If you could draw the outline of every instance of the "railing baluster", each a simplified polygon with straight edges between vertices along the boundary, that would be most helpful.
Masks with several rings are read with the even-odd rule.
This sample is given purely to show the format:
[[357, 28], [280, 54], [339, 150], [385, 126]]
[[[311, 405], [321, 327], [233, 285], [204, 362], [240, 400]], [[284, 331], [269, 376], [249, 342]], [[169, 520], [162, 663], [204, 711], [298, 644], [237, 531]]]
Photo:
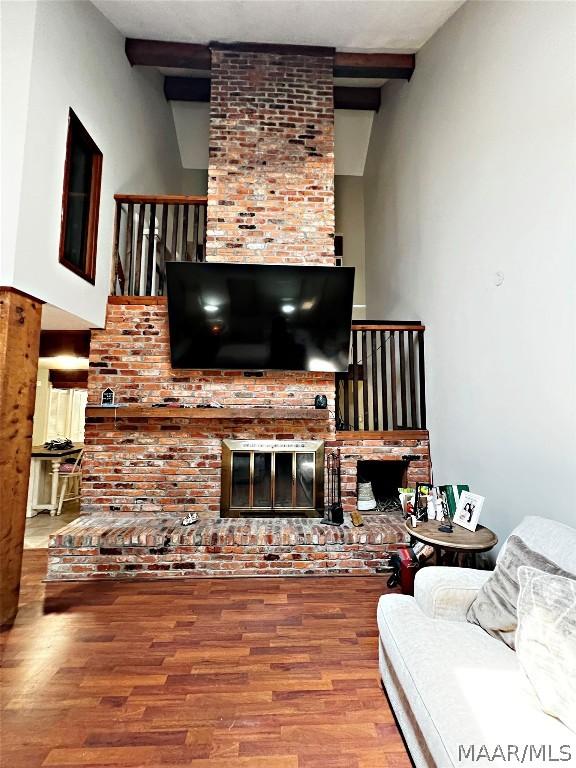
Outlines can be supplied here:
[[379, 430], [379, 401], [378, 376], [377, 353], [377, 332], [373, 330], [370, 331], [371, 339], [371, 358], [372, 380], [372, 395], [373, 417], [373, 430]]
[[207, 237], [207, 204], [203, 208], [203, 225], [202, 248], [202, 261], [206, 261], [207, 259], [206, 247]]
[[169, 209], [168, 204], [162, 204], [162, 219], [160, 241], [157, 247], [157, 263], [159, 272], [158, 281], [158, 291], [159, 295], [164, 295], [165, 275], [165, 257], [167, 246], [167, 232]]
[[424, 346], [424, 331], [418, 331], [418, 346], [419, 368], [419, 384], [420, 406], [420, 429], [426, 429], [426, 410], [425, 387], [425, 369]]
[[380, 337], [381, 372], [381, 385], [382, 407], [382, 425], [384, 430], [388, 430], [389, 421], [388, 416], [388, 380], [387, 373], [386, 350], [387, 339], [386, 332], [381, 330], [379, 331]]
[[193, 209], [193, 230], [192, 237], [193, 235], [192, 246], [192, 260], [196, 262], [198, 259], [199, 228], [199, 206], [194, 204]]
[[353, 420], [354, 430], [359, 430], [359, 413], [358, 390], [358, 359], [357, 338], [358, 332], [352, 329], [352, 355], [353, 377]]
[[362, 394], [363, 404], [363, 429], [366, 430], [370, 429], [369, 422], [369, 403], [368, 380], [368, 366], [367, 343], [367, 331], [361, 331], [362, 359], [362, 372], [363, 390]]
[[142, 252], [143, 244], [143, 236], [146, 204], [140, 204], [139, 208], [137, 233], [136, 248], [136, 257], [134, 281], [133, 291], [133, 295], [140, 295], [141, 285]]
[[415, 365], [414, 342], [414, 331], [408, 331], [408, 345], [409, 363], [410, 385], [410, 428], [417, 428], [416, 397], [416, 376]]
[[183, 211], [182, 224], [182, 260], [188, 261], [190, 258], [188, 251], [188, 221], [189, 207], [187, 203], [182, 206]]
[[152, 295], [152, 289], [154, 260], [155, 226], [156, 206], [153, 202], [150, 206], [149, 215], [148, 238], [147, 261], [146, 284], [146, 295]]
[[395, 430], [398, 428], [397, 393], [397, 387], [398, 385], [396, 373], [396, 358], [395, 331], [390, 331], [390, 374], [391, 396], [392, 420], [392, 429]]
[[401, 426], [406, 429], [408, 425], [407, 412], [407, 392], [406, 369], [406, 359], [405, 336], [405, 331], [399, 331], [398, 334], [399, 359], [400, 367], [400, 391], [401, 397], [402, 419]]
[[125, 241], [125, 260], [126, 268], [125, 272], [126, 280], [126, 289], [125, 294], [129, 295], [133, 295], [133, 234], [134, 212], [134, 204], [129, 202], [127, 210], [126, 236]]
[[349, 429], [350, 427], [350, 396], [349, 388], [350, 384], [349, 377], [349, 373], [342, 375], [342, 380], [341, 382], [343, 390], [344, 408], [344, 417], [343, 415], [344, 428]]
[[179, 210], [179, 205], [174, 205], [173, 208], [172, 235], [172, 239], [171, 258], [176, 261], [177, 258], [178, 232]]
[[119, 241], [121, 225], [122, 211], [121, 203], [117, 201], [115, 208], [114, 236], [113, 245], [113, 273], [111, 289], [111, 293], [115, 295], [117, 283], [120, 289], [120, 293], [123, 294], [125, 285], [125, 275], [119, 251]]

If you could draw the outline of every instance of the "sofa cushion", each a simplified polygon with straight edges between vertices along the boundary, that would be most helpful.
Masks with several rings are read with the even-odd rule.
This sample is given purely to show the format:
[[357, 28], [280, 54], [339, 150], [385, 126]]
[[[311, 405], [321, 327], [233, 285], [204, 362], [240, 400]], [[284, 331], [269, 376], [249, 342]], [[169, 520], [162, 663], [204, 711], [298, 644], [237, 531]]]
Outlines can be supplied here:
[[[519, 537], [531, 549], [557, 564], [560, 569], [576, 575], [576, 529], [553, 520], [537, 516], [526, 516], [511, 534]], [[505, 545], [500, 552], [498, 559], [502, 557], [505, 551]]]
[[543, 572], [560, 574], [569, 577], [570, 573], [561, 569], [557, 564], [538, 552], [533, 550], [516, 534], [510, 536], [491, 576], [482, 587], [467, 611], [467, 620], [482, 627], [489, 635], [502, 641], [511, 648], [515, 648], [515, 637], [517, 626], [517, 607], [519, 591], [518, 569], [525, 565], [534, 567]]
[[518, 662], [533, 686], [544, 711], [558, 718], [576, 733], [576, 581], [558, 576], [546, 574], [536, 569], [524, 566], [519, 569], [520, 591], [518, 606], [518, 627], [516, 641]]
[[436, 764], [440, 766], [471, 764], [461, 760], [463, 750], [474, 744], [478, 749], [481, 745], [550, 744], [557, 750], [561, 745], [572, 744], [576, 756], [576, 741], [570, 731], [561, 723], [543, 712], [532, 687], [520, 669], [515, 653], [503, 643], [497, 642], [479, 627], [468, 623], [427, 618], [411, 597], [385, 594], [380, 600], [377, 615], [383, 656], [390, 665]]

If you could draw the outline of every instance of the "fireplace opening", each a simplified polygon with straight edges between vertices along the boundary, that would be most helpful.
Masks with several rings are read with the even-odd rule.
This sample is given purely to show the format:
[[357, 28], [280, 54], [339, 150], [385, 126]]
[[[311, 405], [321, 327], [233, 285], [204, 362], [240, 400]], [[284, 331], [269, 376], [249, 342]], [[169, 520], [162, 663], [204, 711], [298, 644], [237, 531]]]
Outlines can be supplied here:
[[398, 461], [358, 460], [357, 465], [357, 483], [371, 483], [373, 493], [376, 500], [376, 507], [371, 510], [363, 510], [362, 514], [375, 514], [389, 512], [402, 512], [398, 494], [398, 487], [406, 487], [408, 462], [404, 461]]
[[221, 517], [322, 517], [324, 502], [324, 441], [230, 440], [223, 440], [221, 512]]

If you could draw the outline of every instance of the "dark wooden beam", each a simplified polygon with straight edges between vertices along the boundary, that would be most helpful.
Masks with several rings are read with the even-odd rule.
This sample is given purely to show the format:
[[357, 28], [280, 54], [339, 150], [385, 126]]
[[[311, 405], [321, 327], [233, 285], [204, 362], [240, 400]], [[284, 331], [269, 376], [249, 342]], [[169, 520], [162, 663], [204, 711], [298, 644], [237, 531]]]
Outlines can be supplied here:
[[334, 91], [334, 109], [374, 110], [372, 111], [378, 111], [380, 107], [381, 97], [381, 92], [380, 88], [360, 88], [335, 86]]
[[86, 389], [88, 385], [88, 370], [84, 369], [78, 370], [64, 370], [50, 369], [49, 374], [49, 381], [55, 388], [64, 389], [81, 388]]
[[336, 52], [334, 62], [334, 77], [361, 78], [373, 78], [410, 79], [414, 71], [415, 65], [415, 54], [361, 53], [350, 53]]
[[214, 41], [210, 43], [210, 48], [214, 50], [228, 50], [242, 52], [267, 53], [270, 54], [311, 56], [316, 57], [330, 57], [335, 55], [335, 47], [321, 46], [298, 45], [282, 44], [256, 43], [246, 42], [223, 43]]
[[211, 55], [209, 47], [205, 45], [126, 38], [125, 49], [127, 58], [132, 65], [183, 68], [203, 70], [209, 71], [211, 66]]
[[184, 77], [166, 76], [164, 80], [164, 93], [167, 100], [185, 101], [206, 102], [210, 102], [210, 80], [207, 78], [192, 78]]
[[[164, 92], [167, 100], [205, 102], [210, 102], [210, 80], [206, 78], [195, 78], [168, 76], [164, 80]], [[357, 88], [336, 86], [334, 90], [334, 101], [336, 109], [379, 110], [381, 94], [379, 88]]]
[[67, 331], [51, 331], [45, 330], [40, 332], [40, 357], [53, 357], [63, 355], [78, 357], [89, 357], [90, 335], [90, 331], [77, 330]]
[[126, 38], [125, 47], [126, 55], [132, 65], [136, 65], [204, 70], [209, 71], [211, 67], [211, 48], [244, 51], [278, 53], [289, 55], [334, 56], [334, 77], [410, 79], [415, 67], [415, 54], [335, 52], [333, 48], [318, 46], [300, 46], [251, 43], [212, 43], [207, 45]]

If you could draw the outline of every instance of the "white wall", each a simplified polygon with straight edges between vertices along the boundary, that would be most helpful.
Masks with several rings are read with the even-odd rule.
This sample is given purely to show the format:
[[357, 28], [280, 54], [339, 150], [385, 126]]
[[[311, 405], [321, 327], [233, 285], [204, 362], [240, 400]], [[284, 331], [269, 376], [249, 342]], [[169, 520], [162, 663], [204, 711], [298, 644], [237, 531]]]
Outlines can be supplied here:
[[[420, 318], [426, 323], [427, 395], [435, 482], [468, 482], [473, 490], [487, 497], [482, 520], [503, 538], [525, 514], [542, 514], [576, 525], [576, 503], [570, 488], [576, 473], [576, 309], [576, 80], [576, 6], [568, 2], [467, 2], [418, 54], [415, 74], [410, 83], [385, 85], [381, 110], [375, 119], [366, 167], [367, 293], [369, 316], [404, 319]], [[504, 282], [497, 287], [498, 273], [503, 273]]]
[[179, 148], [182, 166], [186, 169], [208, 169], [209, 151], [209, 129], [210, 105], [206, 103], [175, 101], [171, 101], [170, 105], [173, 116]]
[[208, 171], [204, 169], [183, 169], [181, 176], [181, 188], [182, 194], [203, 196], [207, 196], [208, 182]]
[[343, 265], [355, 267], [354, 305], [353, 319], [366, 319], [365, 308], [365, 242], [364, 219], [364, 193], [362, 177], [354, 176], [335, 176], [335, 233], [343, 236]]
[[[171, 110], [162, 93], [162, 78], [158, 73], [130, 67], [124, 53], [124, 38], [90, 3], [83, 0], [67, 2], [41, 0], [36, 7], [29, 99], [26, 118], [26, 137], [15, 248], [13, 285], [94, 325], [102, 325], [109, 286], [114, 211], [113, 194], [117, 192], [138, 193], [180, 193], [181, 166]], [[61, 203], [68, 111], [73, 108], [103, 153], [103, 168], [97, 262], [96, 285], [92, 286], [58, 263]], [[16, 12], [3, 19], [6, 39], [18, 34]], [[3, 127], [10, 126], [12, 116], [3, 113]], [[23, 66], [22, 80], [27, 76]]]
[[364, 110], [345, 110], [337, 109], [334, 114], [334, 139], [335, 171], [336, 175], [362, 176], [364, 172], [365, 162], [368, 150], [371, 129], [375, 112]]
[[1, 148], [2, 178], [0, 276], [0, 285], [13, 285], [17, 227], [20, 205], [20, 199], [30, 85], [35, 19], [37, 2], [3, 2], [0, 7], [1, 57], [1, 113], [2, 117]]

